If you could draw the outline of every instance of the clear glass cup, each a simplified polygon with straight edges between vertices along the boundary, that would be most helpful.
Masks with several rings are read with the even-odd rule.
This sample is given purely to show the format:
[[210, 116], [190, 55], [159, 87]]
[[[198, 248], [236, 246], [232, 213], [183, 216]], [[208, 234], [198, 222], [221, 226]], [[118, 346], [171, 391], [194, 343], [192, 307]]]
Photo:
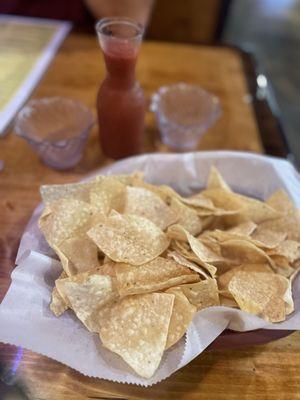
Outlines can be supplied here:
[[81, 102], [70, 99], [58, 97], [30, 100], [17, 115], [14, 129], [16, 134], [25, 139], [37, 153], [42, 161], [47, 165], [53, 168], [62, 170], [71, 168], [77, 164], [80, 160], [91, 128], [94, 123], [94, 119], [90, 110]]
[[180, 151], [186, 151], [194, 149], [203, 135], [215, 122], [221, 116], [221, 108], [219, 99], [214, 95], [204, 90], [200, 86], [182, 83], [162, 87], [152, 96], [151, 109], [155, 114], [161, 137], [162, 142], [172, 149]]

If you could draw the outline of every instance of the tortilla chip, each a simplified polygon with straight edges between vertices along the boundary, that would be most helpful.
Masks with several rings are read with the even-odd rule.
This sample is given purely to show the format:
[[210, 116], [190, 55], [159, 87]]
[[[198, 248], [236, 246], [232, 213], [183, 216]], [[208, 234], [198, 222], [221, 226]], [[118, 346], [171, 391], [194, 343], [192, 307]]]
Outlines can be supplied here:
[[103, 224], [99, 224], [88, 231], [88, 236], [95, 242], [102, 252], [115, 262], [123, 262], [134, 265], [140, 265], [150, 261], [164, 252], [168, 246], [170, 242], [166, 235], [151, 221], [142, 217], [131, 215], [122, 215], [116, 212], [112, 212]]
[[194, 305], [198, 310], [212, 306], [216, 306], [220, 305], [219, 300], [218, 288], [216, 280], [211, 278], [197, 283], [190, 284], [186, 284], [174, 287], [174, 289], [179, 290], [186, 296], [190, 303]]
[[140, 216], [148, 219], [151, 221], [161, 229], [164, 230], [170, 225], [176, 222], [178, 218], [176, 214], [159, 196], [152, 192], [144, 188], [138, 187], [126, 187], [126, 198], [124, 212], [126, 214], [132, 214]]
[[108, 215], [112, 209], [113, 209], [119, 212], [123, 211], [125, 203], [126, 186], [122, 183], [116, 178], [112, 176], [103, 177], [103, 178], [98, 184], [93, 186], [90, 191], [90, 203], [93, 207], [94, 213], [99, 213], [104, 215]]
[[277, 232], [266, 229], [262, 229], [258, 228], [252, 235], [251, 238], [256, 245], [267, 249], [271, 249], [275, 248], [281, 244], [279, 243], [282, 243], [286, 237], [286, 233], [282, 232]]
[[218, 277], [217, 279], [219, 290], [226, 291], [228, 290], [228, 286], [230, 281], [237, 273], [241, 271], [248, 272], [256, 272], [273, 273], [274, 275], [274, 272], [270, 266], [266, 263], [262, 264], [243, 264], [239, 266], [233, 268]]
[[62, 241], [85, 231], [89, 226], [92, 214], [92, 209], [90, 205], [80, 200], [68, 198], [69, 199], [61, 199], [51, 204], [51, 212], [46, 215], [41, 217], [39, 221], [39, 226], [50, 246], [59, 245]]
[[171, 251], [173, 252], [168, 252], [167, 256], [170, 258], [172, 258], [175, 262], [188, 268], [196, 272], [204, 278], [207, 279], [211, 277], [205, 272], [204, 268], [201, 267], [195, 263], [192, 262], [187, 259], [179, 253], [176, 251]]
[[107, 275], [103, 275], [97, 270], [86, 272], [64, 279], [60, 279], [56, 281], [56, 286], [59, 293], [64, 299], [65, 297], [78, 318], [86, 327], [91, 332], [99, 332], [99, 326], [98, 317], [99, 309], [108, 303], [116, 299], [118, 296], [114, 286], [113, 279]]
[[167, 289], [172, 286], [179, 285], [183, 283], [196, 282], [200, 280], [199, 275], [188, 268], [179, 264], [172, 260], [159, 257], [146, 264], [139, 266], [134, 266], [126, 264], [116, 264], [115, 266], [118, 292], [122, 296], [146, 293]]
[[286, 214], [293, 214], [296, 210], [294, 205], [292, 201], [288, 195], [283, 189], [280, 189], [275, 192], [267, 199], [266, 203], [281, 213]]
[[219, 296], [220, 302], [220, 306], [228, 307], [233, 308], [239, 308], [238, 305], [235, 300], [221, 295]]
[[268, 220], [271, 220], [280, 216], [280, 213], [267, 204], [261, 201], [245, 196], [222, 189], [212, 189], [203, 191], [202, 194], [206, 197], [213, 201], [214, 205], [219, 208], [222, 208], [226, 210], [236, 210], [245, 217], [258, 224]]
[[104, 346], [121, 356], [128, 365], [139, 375], [145, 378], [151, 378], [159, 365], [166, 345], [170, 321], [173, 307], [174, 295], [163, 293], [151, 293], [142, 295], [128, 296], [112, 306], [110, 312], [109, 316], [100, 320], [100, 337]]
[[213, 189], [220, 188], [231, 192], [231, 190], [230, 188], [221, 175], [215, 166], [212, 166], [208, 177], [207, 185], [207, 189]]
[[245, 236], [249, 236], [254, 232], [257, 227], [257, 226], [254, 222], [250, 221], [246, 221], [248, 222], [245, 222], [227, 230], [227, 232], [232, 234]]
[[112, 262], [107, 262], [105, 263], [96, 269], [98, 270], [101, 275], [107, 275], [113, 278], [117, 277], [116, 276], [116, 263]]
[[175, 295], [172, 313], [170, 322], [166, 346], [166, 350], [172, 346], [176, 343], [183, 337], [191, 322], [197, 310], [197, 308], [189, 302], [186, 296], [178, 289], [170, 288], [165, 292]]
[[184, 227], [187, 231], [193, 235], [197, 235], [201, 232], [202, 228], [202, 225], [201, 220], [198, 215], [196, 211], [180, 202], [178, 199], [173, 198], [171, 202], [171, 208], [178, 218], [177, 219], [177, 224], [179, 224]]
[[264, 251], [249, 241], [245, 240], [237, 239], [229, 239], [221, 242], [222, 254], [225, 258], [228, 258], [240, 264], [248, 263], [257, 264], [268, 262], [274, 270], [274, 263], [265, 251]]
[[180, 201], [185, 204], [189, 206], [191, 206], [198, 210], [198, 209], [202, 209], [202, 211], [211, 211], [215, 209], [213, 202], [209, 199], [202, 195], [202, 193], [198, 193], [189, 197], [180, 197]]
[[[53, 312], [56, 317], [58, 317], [61, 315], [69, 308], [68, 305], [58, 292], [56, 287], [54, 287], [52, 291], [51, 301], [50, 306], [51, 311]], [[66, 273], [63, 271], [59, 277], [58, 279], [63, 279], [67, 277]]]
[[300, 218], [299, 216], [296, 212], [295, 215], [287, 215], [281, 218], [273, 219], [275, 220], [266, 221], [261, 224], [260, 223], [259, 229], [266, 229], [277, 232], [281, 232], [286, 233], [287, 237], [287, 239], [294, 240], [299, 242], [300, 240]]
[[44, 204], [47, 205], [62, 199], [68, 199], [66, 198], [76, 199], [82, 201], [89, 202], [89, 193], [92, 186], [102, 178], [98, 177], [97, 179], [89, 182], [77, 183], [66, 184], [58, 185], [42, 185], [40, 188], [40, 193]]
[[238, 272], [230, 281], [228, 288], [241, 309], [242, 310], [262, 317], [269, 322], [279, 322], [285, 319], [286, 312], [285, 295], [289, 285], [289, 281], [284, 277], [274, 274], [255, 272], [250, 273], [246, 272]]
[[[57, 246], [56, 246], [55, 250], [59, 249], [59, 256], [61, 257], [61, 252], [68, 260], [68, 276], [87, 271], [94, 269], [99, 266], [98, 253], [98, 249], [94, 242], [84, 233], [80, 235], [66, 239]], [[61, 259], [63, 265], [64, 261]]]
[[296, 261], [300, 258], [300, 243], [296, 241], [290, 240], [284, 240], [276, 247], [269, 251], [268, 254], [271, 255], [276, 255], [285, 257], [288, 261], [288, 262], [292, 263]]

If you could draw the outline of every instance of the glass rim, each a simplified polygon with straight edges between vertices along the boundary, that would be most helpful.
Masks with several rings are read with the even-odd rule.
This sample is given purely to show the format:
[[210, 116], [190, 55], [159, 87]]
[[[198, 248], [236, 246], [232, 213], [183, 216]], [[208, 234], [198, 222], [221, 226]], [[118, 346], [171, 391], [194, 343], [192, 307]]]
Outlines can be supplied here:
[[[139, 39], [143, 36], [144, 32], [144, 26], [140, 23], [135, 20], [132, 19], [127, 17], [107, 17], [100, 19], [95, 25], [95, 29], [97, 33], [105, 36], [109, 36], [102, 30], [106, 27], [110, 25], [122, 24], [125, 26], [130, 26], [136, 29], [136, 33], [131, 36], [127, 38], [119, 37], [115, 37], [116, 39], [123, 40], [132, 40]], [[115, 36], [111, 36], [112, 38]]]

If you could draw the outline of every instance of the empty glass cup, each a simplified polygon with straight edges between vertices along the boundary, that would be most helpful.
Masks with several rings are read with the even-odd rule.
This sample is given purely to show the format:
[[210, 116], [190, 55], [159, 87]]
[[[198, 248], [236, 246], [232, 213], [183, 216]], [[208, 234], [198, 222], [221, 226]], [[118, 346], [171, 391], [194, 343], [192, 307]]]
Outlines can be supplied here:
[[155, 114], [158, 126], [160, 131], [162, 142], [174, 150], [186, 151], [194, 149], [203, 135], [215, 122], [221, 114], [221, 108], [219, 100], [217, 97], [198, 86], [182, 83], [162, 87], [152, 96], [151, 109]]
[[67, 169], [76, 165], [80, 161], [91, 128], [94, 122], [93, 116], [90, 110], [80, 102], [71, 99], [56, 97], [29, 101], [23, 109], [17, 115], [15, 126], [15, 133], [25, 139], [38, 154], [42, 161], [47, 165], [56, 169]]

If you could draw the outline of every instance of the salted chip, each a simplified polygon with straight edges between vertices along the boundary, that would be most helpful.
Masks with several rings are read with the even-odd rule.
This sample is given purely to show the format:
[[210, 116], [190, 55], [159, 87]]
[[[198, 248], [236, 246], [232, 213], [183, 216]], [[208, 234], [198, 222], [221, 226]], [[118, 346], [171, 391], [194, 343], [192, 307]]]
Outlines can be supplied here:
[[172, 238], [179, 239], [186, 238], [191, 248], [191, 249], [198, 258], [200, 263], [204, 267], [209, 271], [212, 276], [214, 276], [216, 272], [216, 267], [208, 263], [219, 261], [223, 261], [225, 259], [214, 252], [208, 247], [204, 245], [201, 241], [197, 239], [193, 236], [185, 229], [179, 225], [174, 225], [169, 228], [167, 233]]
[[214, 205], [212, 201], [206, 197], [201, 194], [203, 193], [199, 193], [188, 197], [180, 197], [180, 201], [185, 204], [189, 206], [191, 206], [197, 209], [201, 209], [205, 210], [209, 212], [215, 209]]
[[201, 267], [195, 263], [192, 262], [187, 259], [179, 253], [176, 251], [170, 251], [172, 252], [168, 252], [167, 256], [170, 258], [172, 258], [177, 263], [186, 267], [196, 272], [204, 278], [206, 279], [211, 277], [205, 272], [204, 268]]
[[287, 193], [282, 189], [280, 189], [275, 192], [267, 199], [266, 203], [272, 207], [276, 210], [284, 214], [293, 214], [296, 210], [294, 205]]
[[178, 289], [170, 288], [165, 292], [175, 295], [174, 301], [167, 339], [166, 348], [167, 349], [174, 345], [176, 343], [183, 337], [191, 322], [197, 310], [197, 308], [189, 302], [186, 296]]
[[270, 266], [266, 263], [261, 263], [263, 264], [243, 264], [239, 266], [233, 268], [227, 271], [218, 277], [217, 279], [219, 290], [223, 291], [227, 291], [230, 280], [239, 272], [241, 271], [248, 272], [256, 272], [273, 273], [274, 275], [274, 272]]
[[113, 209], [119, 212], [123, 211], [125, 205], [126, 187], [124, 184], [119, 181], [117, 177], [109, 176], [107, 177], [103, 177], [102, 179], [98, 184], [93, 186], [90, 191], [90, 204], [92, 205], [94, 213], [99, 213], [104, 215], [108, 215], [112, 209]]
[[40, 192], [44, 205], [50, 204], [60, 199], [64, 199], [69, 198], [76, 199], [82, 201], [89, 202], [89, 193], [92, 186], [100, 180], [100, 176], [97, 179], [89, 182], [77, 183], [66, 184], [58, 185], [42, 185], [40, 188]]
[[[56, 287], [54, 287], [52, 291], [51, 301], [50, 306], [51, 311], [53, 312], [56, 317], [58, 317], [61, 315], [69, 308], [68, 305], [58, 292]], [[63, 279], [67, 277], [66, 273], [63, 271], [59, 277], [58, 279]]]
[[123, 296], [134, 294], [139, 294], [162, 290], [166, 289], [172, 286], [179, 285], [183, 283], [196, 282], [200, 280], [199, 275], [188, 268], [179, 264], [172, 260], [159, 257], [147, 263], [140, 266], [134, 266], [120, 263], [115, 265], [117, 285], [118, 290], [120, 295]]
[[271, 249], [275, 248], [281, 244], [287, 236], [286, 233], [282, 232], [278, 232], [272, 231], [268, 229], [262, 229], [258, 228], [251, 236], [251, 238], [254, 242], [254, 243], [260, 247], [265, 247], [263, 248]]
[[257, 226], [254, 222], [250, 221], [247, 221], [229, 229], [226, 232], [237, 235], [249, 236], [254, 232], [257, 227]]
[[[285, 295], [289, 289], [289, 281], [285, 277], [274, 274], [255, 272], [250, 273], [246, 272], [238, 272], [230, 281], [228, 288], [234, 298], [242, 310], [262, 317], [269, 322], [279, 322], [284, 320], [286, 315], [286, 306], [289, 312], [291, 308], [290, 297]], [[289, 297], [289, 304], [287, 305], [285, 301], [286, 297]]]
[[212, 306], [216, 306], [220, 305], [219, 300], [218, 288], [216, 280], [211, 278], [197, 283], [190, 284], [186, 284], [174, 287], [174, 290], [179, 290], [186, 296], [190, 303], [194, 305], [198, 310]]
[[234, 299], [230, 298], [221, 295], [219, 296], [220, 302], [220, 306], [228, 307], [233, 308], [239, 308], [238, 305]]
[[50, 246], [59, 245], [62, 241], [85, 231], [89, 226], [92, 214], [92, 208], [88, 203], [75, 199], [68, 198], [66, 199], [61, 199], [51, 204], [51, 211], [41, 217], [39, 221], [39, 226]]
[[103, 275], [97, 270], [86, 272], [64, 279], [60, 279], [56, 281], [56, 287], [59, 293], [68, 303], [78, 318], [86, 327], [91, 332], [99, 332], [99, 327], [98, 314], [100, 309], [108, 303], [114, 301], [118, 296], [111, 277], [107, 275]]
[[159, 365], [166, 345], [174, 300], [174, 295], [165, 293], [151, 293], [141, 295], [127, 296], [112, 306], [109, 314], [106, 314], [104, 318], [100, 318], [100, 337], [102, 342], [105, 347], [121, 356], [128, 365], [140, 376], [146, 378], [151, 378]]
[[300, 243], [296, 241], [292, 240], [284, 240], [276, 247], [269, 251], [268, 254], [271, 255], [276, 255], [285, 257], [288, 261], [288, 262], [292, 263], [296, 261], [300, 258]]
[[293, 215], [285, 215], [284, 217], [275, 219], [273, 220], [263, 222], [259, 227], [261, 229], [266, 229], [277, 232], [283, 232], [287, 234], [287, 239], [294, 240], [299, 242], [300, 240], [300, 216], [296, 213]]
[[[179, 224], [184, 228], [191, 234], [193, 235], [197, 235], [201, 232], [202, 228], [202, 225], [201, 220], [196, 211], [189, 207], [188, 207], [178, 200], [179, 199], [174, 198], [171, 200], [171, 204], [170, 206], [173, 211], [176, 216], [177, 214], [177, 224]], [[176, 222], [175, 220], [174, 223]]]
[[67, 276], [77, 275], [76, 274], [76, 269], [74, 265], [72, 263], [65, 255], [60, 249], [59, 247], [53, 244], [52, 247], [59, 259], [62, 265], [62, 267]]
[[215, 206], [222, 208], [226, 210], [234, 210], [239, 211], [240, 214], [258, 224], [268, 220], [271, 220], [279, 217], [280, 213], [266, 203], [263, 202], [256, 199], [245, 196], [225, 190], [220, 188], [214, 189], [206, 189], [201, 193], [211, 200], [212, 200]]
[[134, 265], [140, 265], [150, 261], [158, 256], [166, 250], [170, 242], [166, 235], [152, 222], [145, 218], [133, 215], [122, 215], [116, 212], [112, 212], [108, 217], [105, 222], [94, 227], [87, 232], [89, 237], [95, 242], [102, 252], [115, 262], [122, 262]]
[[207, 189], [211, 189], [220, 188], [231, 192], [231, 190], [230, 188], [221, 175], [215, 166], [212, 166], [208, 177], [207, 185]]
[[98, 249], [94, 242], [84, 233], [80, 235], [73, 237], [68, 238], [62, 241], [60, 245], [56, 246], [56, 250], [59, 249], [60, 255], [62, 252], [68, 260], [69, 270], [69, 274], [67, 275], [72, 275], [94, 269], [99, 266], [98, 253]]
[[107, 275], [113, 278], [117, 277], [116, 276], [116, 263], [112, 262], [106, 262], [108, 263], [104, 263], [104, 264], [97, 268], [97, 271], [99, 271], [99, 273], [103, 275]]
[[231, 239], [220, 242], [223, 256], [235, 261], [240, 264], [247, 263], [256, 263], [256, 264], [268, 262], [271, 267], [274, 268], [274, 263], [267, 253], [263, 250], [254, 244], [247, 240], [237, 239]]
[[176, 213], [157, 195], [151, 191], [147, 189], [140, 187], [132, 187], [128, 186], [126, 189], [126, 197], [124, 210], [124, 214], [132, 214], [140, 216], [148, 219], [151, 221], [161, 229], [164, 230], [170, 225], [175, 223], [178, 219]]

